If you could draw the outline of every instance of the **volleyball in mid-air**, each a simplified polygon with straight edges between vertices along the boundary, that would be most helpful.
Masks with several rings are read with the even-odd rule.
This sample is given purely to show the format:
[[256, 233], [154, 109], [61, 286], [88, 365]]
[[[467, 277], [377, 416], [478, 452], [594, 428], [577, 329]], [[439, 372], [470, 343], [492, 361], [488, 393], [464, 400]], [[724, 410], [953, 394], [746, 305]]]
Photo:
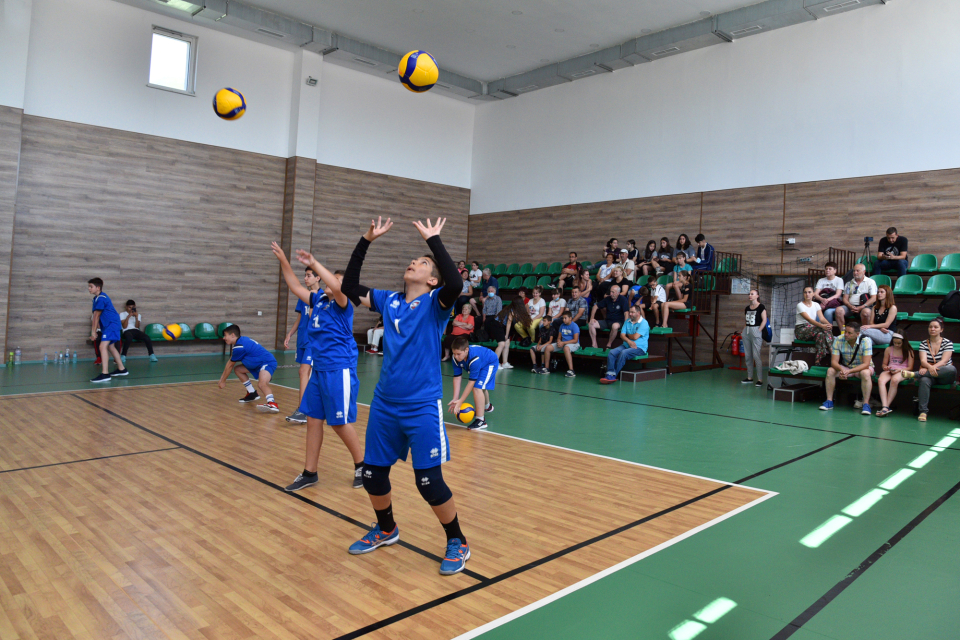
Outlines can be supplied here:
[[225, 120], [236, 120], [244, 115], [246, 108], [245, 100], [242, 94], [235, 89], [228, 87], [216, 92], [213, 101], [213, 107], [216, 115]]
[[403, 56], [398, 67], [398, 72], [401, 83], [409, 90], [415, 92], [424, 92], [430, 90], [438, 80], [439, 70], [438, 65], [432, 55], [424, 51], [414, 50]]
[[182, 329], [179, 325], [174, 323], [175, 324], [170, 324], [164, 327], [163, 332], [163, 336], [166, 340], [170, 341], [174, 341], [180, 338], [182, 334]]
[[457, 413], [457, 418], [464, 424], [472, 422], [475, 416], [475, 407], [468, 403], [462, 403]]

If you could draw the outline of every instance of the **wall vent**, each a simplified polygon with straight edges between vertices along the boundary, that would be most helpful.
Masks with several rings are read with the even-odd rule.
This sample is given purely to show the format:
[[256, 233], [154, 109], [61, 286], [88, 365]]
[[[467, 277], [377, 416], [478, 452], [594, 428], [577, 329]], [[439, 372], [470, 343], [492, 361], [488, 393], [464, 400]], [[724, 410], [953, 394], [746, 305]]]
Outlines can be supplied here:
[[377, 63], [362, 58], [356, 57], [354, 57], [353, 60], [354, 61], [361, 64], [372, 67], [376, 67]]
[[[658, 56], [662, 56], [670, 53], [679, 52], [681, 48], [677, 47], [672, 47], [665, 49], [654, 52], [650, 55]], [[858, 2], [860, 0], [852, 0]]]
[[829, 6], [830, 7], [824, 7], [823, 12], [830, 12], [850, 7], [855, 5], [860, 4], [860, 0], [847, 0], [846, 2], [842, 2], [838, 4]]
[[591, 75], [595, 74], [597, 72], [593, 69], [589, 69], [583, 71], [571, 74], [570, 77], [573, 79], [577, 79]]
[[740, 36], [756, 32], [762, 30], [762, 26], [758, 25], [753, 25], [748, 27], [731, 32], [731, 35], [736, 36]]
[[284, 38], [285, 34], [273, 31], [263, 28], [256, 28], [256, 32], [277, 38]]
[[535, 90], [539, 88], [539, 86], [534, 84], [533, 84], [523, 87], [513, 90], [519, 93], [527, 92]]

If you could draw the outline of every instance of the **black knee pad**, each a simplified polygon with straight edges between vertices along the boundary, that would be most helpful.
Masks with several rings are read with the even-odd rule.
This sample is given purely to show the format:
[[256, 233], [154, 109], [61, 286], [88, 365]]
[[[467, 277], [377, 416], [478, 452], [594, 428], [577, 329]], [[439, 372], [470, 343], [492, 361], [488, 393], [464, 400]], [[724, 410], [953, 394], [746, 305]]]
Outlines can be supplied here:
[[391, 490], [391, 486], [389, 478], [390, 471], [390, 467], [377, 466], [364, 464], [362, 476], [363, 485], [368, 494], [376, 496], [381, 496], [389, 494]]
[[417, 487], [421, 495], [430, 506], [438, 506], [443, 504], [452, 498], [452, 492], [446, 484], [443, 478], [442, 473], [441, 466], [439, 465], [428, 469], [420, 470], [414, 470], [415, 474]]

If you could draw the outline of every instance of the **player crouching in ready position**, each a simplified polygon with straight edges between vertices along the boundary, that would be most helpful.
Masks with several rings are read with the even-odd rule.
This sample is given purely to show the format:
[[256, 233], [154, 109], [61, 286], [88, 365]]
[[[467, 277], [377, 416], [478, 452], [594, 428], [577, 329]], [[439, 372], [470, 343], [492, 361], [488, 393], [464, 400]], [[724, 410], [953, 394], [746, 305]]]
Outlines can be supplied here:
[[325, 286], [325, 292], [312, 292], [299, 283], [281, 247], [275, 241], [272, 245], [273, 252], [280, 262], [283, 276], [289, 288], [310, 310], [306, 348], [311, 357], [311, 373], [298, 410], [306, 415], [307, 431], [304, 471], [285, 490], [291, 493], [318, 483], [318, 462], [324, 434], [324, 423], [330, 425], [349, 450], [354, 462], [353, 488], [362, 487], [361, 470], [363, 463], [362, 448], [353, 426], [356, 421], [359, 382], [356, 371], [358, 355], [357, 344], [352, 334], [354, 307], [341, 290], [342, 273], [332, 273], [322, 265], [309, 252], [297, 250], [297, 259], [319, 276]]
[[[471, 346], [465, 336], [458, 336], [451, 344], [453, 360], [453, 398], [448, 405], [454, 416], [458, 415], [461, 404], [473, 393], [476, 418], [466, 427], [470, 430], [482, 430], [488, 427], [484, 417], [486, 412], [492, 412], [494, 408], [490, 401], [489, 391], [495, 388], [495, 377], [499, 367], [499, 357], [487, 347], [476, 345]], [[461, 397], [460, 390], [463, 369], [468, 372], [468, 380]]]
[[355, 304], [363, 304], [383, 315], [384, 331], [383, 342], [384, 356], [379, 380], [371, 403], [365, 439], [363, 482], [377, 516], [377, 522], [368, 533], [349, 548], [351, 554], [362, 554], [399, 542], [399, 527], [394, 520], [389, 475], [392, 466], [411, 452], [417, 488], [437, 516], [446, 533], [447, 543], [445, 556], [440, 565], [442, 576], [462, 572], [470, 555], [470, 548], [461, 530], [452, 493], [444, 481], [440, 466], [451, 458], [443, 417], [442, 400], [443, 393], [439, 346], [452, 307], [462, 291], [462, 278], [439, 237], [446, 219], [414, 223], [433, 254], [413, 259], [403, 274], [404, 293], [371, 289], [359, 284], [360, 272], [369, 244], [392, 228], [392, 221], [378, 219], [361, 238], [352, 255], [341, 288]]
[[277, 361], [267, 350], [254, 340], [248, 337], [242, 337], [238, 325], [231, 325], [224, 330], [223, 341], [232, 347], [231, 359], [227, 364], [218, 384], [220, 390], [224, 388], [231, 371], [235, 373], [248, 392], [239, 402], [244, 404], [253, 402], [261, 397], [254, 388], [250, 378], [257, 375], [257, 385], [267, 403], [256, 406], [258, 411], [270, 413], [278, 413], [279, 409], [271, 390], [269, 383], [277, 367]]

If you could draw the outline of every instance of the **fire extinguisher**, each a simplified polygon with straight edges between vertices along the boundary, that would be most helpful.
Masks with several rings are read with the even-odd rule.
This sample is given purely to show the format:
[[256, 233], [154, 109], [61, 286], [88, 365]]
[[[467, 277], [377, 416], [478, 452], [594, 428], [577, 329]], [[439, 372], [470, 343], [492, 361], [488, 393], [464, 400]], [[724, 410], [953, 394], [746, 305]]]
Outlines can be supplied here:
[[742, 338], [740, 332], [736, 332], [732, 334], [731, 347], [731, 351], [732, 355], [739, 356], [745, 355], [743, 348]]

